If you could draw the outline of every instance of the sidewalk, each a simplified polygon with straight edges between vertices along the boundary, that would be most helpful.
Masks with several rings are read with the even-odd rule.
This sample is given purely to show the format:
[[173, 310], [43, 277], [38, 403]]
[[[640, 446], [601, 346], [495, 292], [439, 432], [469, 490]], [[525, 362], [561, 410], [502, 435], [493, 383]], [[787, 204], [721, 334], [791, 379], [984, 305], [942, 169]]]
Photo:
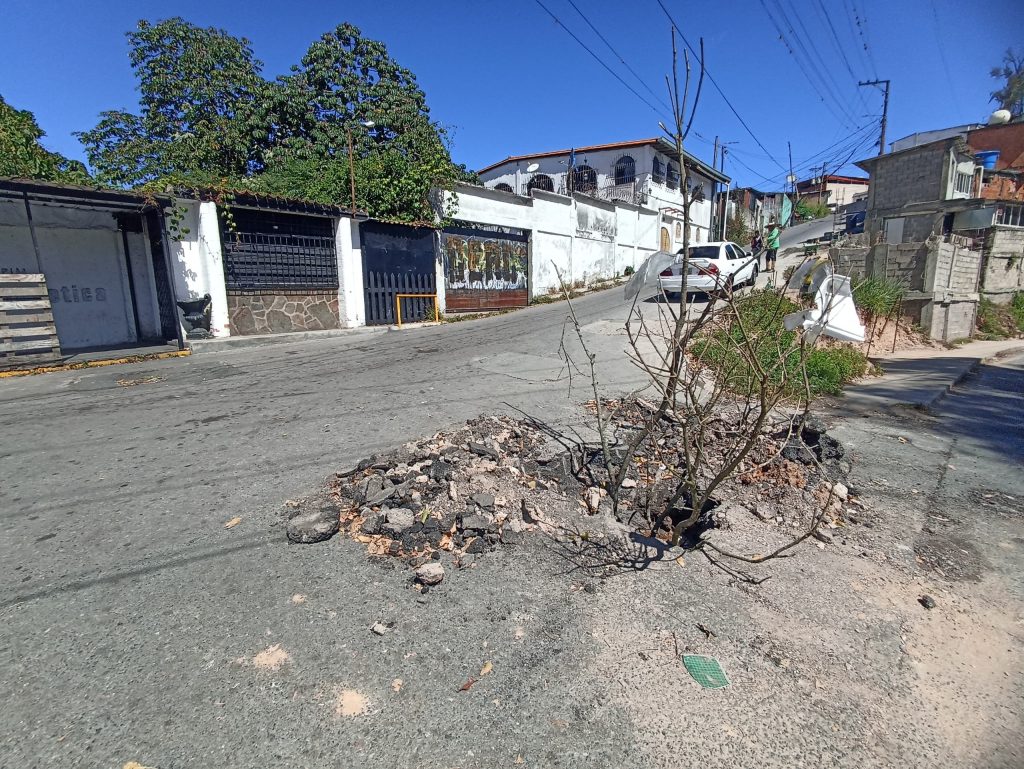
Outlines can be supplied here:
[[948, 392], [982, 365], [1002, 358], [1024, 353], [1024, 339], [1008, 340], [971, 342], [954, 349], [927, 349], [903, 351], [890, 356], [882, 355], [870, 358], [885, 372], [879, 377], [866, 379], [847, 388], [842, 396], [832, 401], [831, 406], [849, 412], [884, 411], [899, 406], [926, 410], [935, 406]]

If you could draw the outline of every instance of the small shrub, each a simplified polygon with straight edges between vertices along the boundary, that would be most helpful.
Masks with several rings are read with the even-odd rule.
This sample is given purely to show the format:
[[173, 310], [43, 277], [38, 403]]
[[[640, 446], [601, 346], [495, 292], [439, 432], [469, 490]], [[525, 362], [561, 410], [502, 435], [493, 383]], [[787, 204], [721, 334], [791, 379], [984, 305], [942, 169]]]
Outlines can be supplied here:
[[870, 317], [887, 317], [894, 312], [904, 295], [904, 287], [897, 281], [892, 279], [872, 277], [865, 280], [855, 287], [853, 291], [854, 300], [857, 307]]
[[623, 275], [627, 277], [633, 275], [635, 271], [632, 265], [627, 265], [623, 271]]
[[1024, 294], [1018, 293], [1013, 298], [1009, 304], [997, 304], [986, 298], [981, 299], [978, 306], [976, 320], [976, 326], [978, 330], [978, 336], [983, 339], [1003, 339], [1016, 336], [1024, 331]]
[[1024, 333], [1024, 293], [1016, 293], [1013, 297], [1010, 304], [1011, 313], [1013, 314], [1018, 331]]
[[[776, 385], [786, 376], [788, 396], [795, 397], [804, 392], [804, 383], [799, 373], [799, 354], [795, 351], [779, 366], [779, 349], [790, 347], [796, 333], [784, 329], [782, 317], [798, 308], [795, 303], [770, 291], [755, 291], [737, 300], [736, 308], [743, 325], [735, 324], [730, 329], [720, 329], [694, 341], [690, 348], [691, 355], [726, 379], [729, 389], [739, 393], [748, 392], [758, 380], [751, 361], [743, 355], [733, 342], [743, 342], [743, 332], [747, 334], [757, 360], [769, 372], [770, 378]], [[836, 346], [815, 349], [807, 356], [806, 369], [812, 395], [839, 394], [844, 384], [865, 374], [868, 367], [867, 358], [854, 346]]]

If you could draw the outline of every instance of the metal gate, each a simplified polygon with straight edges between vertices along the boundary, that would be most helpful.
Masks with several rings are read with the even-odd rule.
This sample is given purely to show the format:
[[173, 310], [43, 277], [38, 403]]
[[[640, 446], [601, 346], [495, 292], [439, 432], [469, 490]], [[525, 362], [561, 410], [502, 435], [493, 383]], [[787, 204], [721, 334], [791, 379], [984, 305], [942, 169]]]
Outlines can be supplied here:
[[292, 289], [337, 289], [339, 284], [333, 219], [326, 217], [233, 207], [231, 211], [234, 222], [232, 227], [222, 226], [225, 277], [228, 290]]
[[[436, 299], [435, 248], [435, 230], [375, 222], [363, 222], [360, 226], [360, 236], [363, 264], [366, 322], [369, 326], [397, 323], [396, 302], [401, 302], [401, 321], [406, 322], [433, 320]], [[427, 294], [433, 297], [401, 297], [402, 294]]]
[[446, 310], [451, 311], [474, 311], [526, 306], [529, 300], [528, 291], [529, 231], [516, 228], [467, 222], [460, 222], [444, 229], [441, 237], [446, 286]]

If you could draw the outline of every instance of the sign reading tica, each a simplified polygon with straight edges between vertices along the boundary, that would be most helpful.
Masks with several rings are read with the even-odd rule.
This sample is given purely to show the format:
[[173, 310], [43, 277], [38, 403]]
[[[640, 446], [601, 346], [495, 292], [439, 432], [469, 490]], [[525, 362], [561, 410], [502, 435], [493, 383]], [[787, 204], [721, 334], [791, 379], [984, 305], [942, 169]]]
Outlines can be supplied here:
[[101, 287], [83, 287], [79, 288], [76, 284], [71, 286], [62, 286], [59, 288], [49, 288], [48, 292], [51, 304], [59, 302], [69, 303], [90, 302], [96, 301], [103, 302], [107, 302], [107, 292], [105, 288]]

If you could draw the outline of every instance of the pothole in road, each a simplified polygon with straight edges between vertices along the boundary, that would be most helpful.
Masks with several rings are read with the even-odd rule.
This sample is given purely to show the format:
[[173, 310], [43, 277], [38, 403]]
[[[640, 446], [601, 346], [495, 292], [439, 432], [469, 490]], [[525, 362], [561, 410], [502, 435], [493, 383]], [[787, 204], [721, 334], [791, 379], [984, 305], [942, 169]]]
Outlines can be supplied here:
[[953, 581], [979, 581], [985, 566], [984, 560], [972, 542], [958, 535], [944, 534], [924, 534], [915, 541], [914, 550], [918, 563], [923, 567], [935, 572], [944, 578]]

